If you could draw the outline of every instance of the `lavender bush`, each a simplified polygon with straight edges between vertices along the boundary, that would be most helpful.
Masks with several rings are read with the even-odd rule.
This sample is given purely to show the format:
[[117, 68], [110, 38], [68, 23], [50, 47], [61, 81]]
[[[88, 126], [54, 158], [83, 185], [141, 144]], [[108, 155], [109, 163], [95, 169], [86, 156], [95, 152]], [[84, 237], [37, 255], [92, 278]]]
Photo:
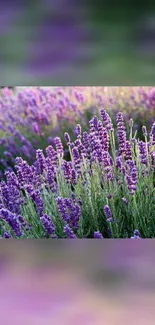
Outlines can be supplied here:
[[[58, 135], [63, 141], [65, 159], [69, 160], [69, 154], [64, 137], [64, 132], [69, 133], [74, 141], [76, 137], [76, 124], [80, 124], [85, 132], [89, 129], [89, 121], [95, 114], [98, 118], [100, 110], [104, 106], [111, 118], [114, 128], [116, 128], [117, 113], [120, 111], [124, 113], [124, 118], [127, 134], [129, 134], [129, 122], [132, 117], [135, 122], [133, 127], [133, 131], [137, 131], [137, 135], [142, 141], [143, 135], [141, 131], [144, 124], [147, 127], [153, 123], [155, 113], [154, 88], [117, 88], [95, 87], [74, 87], [62, 88], [58, 87], [48, 88], [41, 88], [37, 87], [27, 88], [25, 87], [21, 88], [17, 88], [14, 92], [8, 88], [1, 89], [0, 106], [0, 164], [1, 178], [6, 170], [14, 170], [15, 159], [18, 155], [31, 164], [35, 162], [35, 151], [39, 148], [45, 152], [45, 148], [49, 145], [54, 145], [54, 138]], [[117, 145], [117, 136], [115, 138]]]
[[89, 130], [83, 132], [81, 125], [77, 124], [75, 131], [76, 137], [74, 141], [66, 131], [64, 137], [71, 158], [66, 160], [64, 154], [64, 147], [60, 137], [55, 137], [53, 145], [47, 146], [45, 155], [42, 149], [37, 149], [35, 162], [31, 165], [21, 158], [16, 158], [15, 165], [15, 172], [9, 170], [5, 172], [6, 181], [2, 181], [0, 185], [0, 233], [2, 238], [89, 238], [101, 239], [110, 238], [128, 238], [135, 239], [155, 237], [155, 222], [154, 218], [155, 204], [154, 193], [155, 187], [154, 182], [155, 160], [155, 121], [151, 126], [149, 131], [144, 125], [142, 129], [143, 140], [138, 139], [133, 133], [134, 123], [131, 118], [129, 125], [129, 136], [126, 131], [123, 114], [118, 111], [116, 121], [116, 129], [114, 126], [111, 117], [102, 106], [99, 119], [96, 115], [89, 122]]
[[0, 142], [1, 146], [0, 153], [0, 167], [1, 173], [14, 167], [15, 157], [19, 156], [31, 163], [35, 162], [35, 152], [37, 148], [45, 150], [48, 144], [53, 144], [53, 138], [58, 134], [62, 138], [65, 130], [71, 133], [75, 139], [74, 129], [77, 123], [81, 123], [83, 127], [87, 128], [87, 120], [85, 113], [89, 106], [90, 88], [87, 95], [86, 89], [77, 87], [69, 88], [45, 88], [34, 87], [30, 88], [22, 87], [17, 88], [15, 92], [14, 92], [8, 88], [1, 89], [0, 106]]

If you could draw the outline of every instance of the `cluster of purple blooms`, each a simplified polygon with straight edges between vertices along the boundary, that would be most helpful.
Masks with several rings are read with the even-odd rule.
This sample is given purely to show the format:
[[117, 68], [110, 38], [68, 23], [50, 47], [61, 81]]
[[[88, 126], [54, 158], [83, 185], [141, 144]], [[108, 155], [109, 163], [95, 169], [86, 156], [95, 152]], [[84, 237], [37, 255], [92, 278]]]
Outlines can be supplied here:
[[[113, 128], [111, 119], [106, 111], [102, 107], [105, 103], [106, 109], [110, 110], [110, 116], [114, 116], [118, 111], [117, 100], [123, 109], [127, 110], [124, 120], [128, 122], [130, 109], [133, 105], [138, 108], [132, 112], [134, 119], [142, 118], [147, 116], [149, 123], [152, 123], [154, 117], [153, 113], [155, 105], [154, 100], [155, 88], [147, 89], [141, 87], [137, 90], [132, 89], [131, 94], [123, 98], [122, 105], [117, 98], [117, 91], [113, 90], [112, 95], [106, 94], [103, 87], [96, 87], [95, 90], [89, 88], [89, 94], [97, 106], [90, 108], [87, 102], [87, 87], [64, 87], [47, 88], [33, 87], [31, 88], [25, 88], [18, 90], [15, 94], [7, 88], [2, 89], [2, 95], [0, 99], [0, 128], [1, 132], [0, 143], [3, 154], [0, 158], [0, 177], [3, 177], [4, 170], [12, 171], [15, 161], [15, 157], [19, 156], [30, 163], [34, 163], [35, 159], [35, 152], [37, 148], [41, 148], [53, 143], [53, 137], [59, 132], [63, 133], [63, 128], [67, 125], [75, 125], [80, 119], [84, 125], [87, 125], [87, 119], [85, 113], [88, 109], [93, 114], [98, 113], [100, 108], [103, 125], [94, 120], [91, 131], [93, 134], [93, 128], [101, 128], [101, 138], [104, 131], [103, 126], [108, 131]], [[124, 141], [125, 143], [121, 113], [118, 114], [118, 141], [120, 144], [120, 153], [122, 153]], [[77, 144], [82, 148], [80, 132], [77, 127], [76, 133], [77, 137]], [[87, 136], [85, 133], [83, 136], [88, 146]], [[57, 144], [61, 153], [61, 147]], [[106, 132], [104, 136], [106, 137]]]
[[[96, 170], [98, 170], [100, 177], [100, 184], [103, 189], [109, 192], [104, 194], [108, 201], [103, 201], [102, 214], [107, 226], [107, 231], [117, 223], [114, 207], [110, 202], [114, 199], [110, 191], [117, 185], [121, 192], [123, 185], [126, 190], [124, 197], [122, 194], [122, 204], [127, 207], [129, 202], [134, 197], [135, 199], [138, 186], [139, 173], [142, 169], [143, 178], [147, 175], [145, 171], [152, 170], [151, 159], [153, 155], [151, 148], [155, 140], [155, 125], [153, 124], [150, 135], [150, 142], [127, 140], [127, 136], [122, 113], [118, 112], [116, 121], [117, 127], [118, 151], [114, 152], [116, 160], [114, 158], [110, 140], [114, 130], [111, 118], [103, 107], [100, 111], [101, 119], [95, 116], [90, 120], [89, 125], [90, 131], [82, 133], [82, 129], [79, 123], [76, 128], [76, 140], [72, 142], [70, 136], [67, 132], [63, 135], [68, 146], [71, 158], [69, 162], [64, 159], [64, 147], [60, 137], [55, 137], [53, 143], [48, 146], [44, 153], [42, 149], [36, 150], [36, 159], [33, 165], [29, 165], [26, 161], [21, 158], [16, 158], [15, 163], [16, 173], [11, 170], [7, 170], [5, 174], [6, 180], [0, 183], [0, 209], [1, 233], [4, 238], [9, 238], [16, 237], [23, 238], [27, 232], [27, 238], [32, 232], [34, 226], [36, 231], [40, 226], [42, 236], [50, 238], [58, 238], [59, 226], [57, 220], [61, 219], [61, 232], [65, 238], [78, 238], [81, 228], [83, 213], [83, 206], [82, 191], [79, 196], [78, 188], [81, 182], [90, 194], [90, 179], [94, 177]], [[25, 217], [22, 213], [28, 206], [29, 199], [33, 204], [33, 209], [30, 210], [35, 212], [37, 220], [32, 220], [31, 216]], [[18, 96], [18, 100], [22, 101], [25, 111], [25, 115], [28, 114], [28, 102], [33, 99], [29, 93], [24, 97]], [[45, 190], [47, 196], [51, 194], [54, 199], [55, 209], [51, 205], [51, 213], [49, 213], [50, 202], [47, 209], [44, 198]], [[93, 238], [103, 239], [104, 230], [100, 225], [99, 229], [93, 229]], [[21, 138], [21, 134], [16, 132], [16, 135], [29, 150], [30, 154], [33, 150], [31, 145], [25, 138]], [[65, 182], [66, 188], [73, 194], [70, 198], [67, 193], [60, 194], [63, 186], [58, 182]], [[38, 112], [37, 119], [45, 122], [45, 115]], [[31, 104], [32, 115], [36, 121], [36, 111]], [[139, 230], [135, 230], [133, 238], [140, 238]], [[147, 138], [147, 130], [143, 126], [143, 134]], [[37, 128], [35, 124], [35, 132], [41, 132]], [[77, 198], [75, 193], [78, 193], [79, 197]], [[37, 104], [33, 101], [34, 106]], [[13, 142], [11, 147], [14, 148]], [[13, 119], [13, 115], [9, 117]]]
[[[0, 158], [0, 169], [12, 171], [15, 161], [15, 157], [19, 156], [33, 164], [35, 160], [35, 151], [43, 144], [44, 148], [49, 144], [53, 144], [53, 136], [56, 136], [56, 133], [61, 131], [61, 128], [65, 120], [68, 124], [76, 124], [81, 115], [81, 111], [79, 111], [79, 105], [83, 105], [83, 111], [87, 108], [85, 99], [81, 89], [76, 89], [76, 87], [70, 88], [47, 88], [34, 87], [30, 88], [19, 89], [15, 94], [7, 88], [2, 90], [2, 94], [0, 98], [0, 129], [1, 133], [0, 140], [1, 149], [3, 154]], [[61, 143], [59, 143], [59, 138], [55, 138], [55, 143], [61, 155], [62, 151]], [[1, 172], [0, 176], [3, 177], [3, 173]], [[73, 100], [69, 100], [71, 96]]]

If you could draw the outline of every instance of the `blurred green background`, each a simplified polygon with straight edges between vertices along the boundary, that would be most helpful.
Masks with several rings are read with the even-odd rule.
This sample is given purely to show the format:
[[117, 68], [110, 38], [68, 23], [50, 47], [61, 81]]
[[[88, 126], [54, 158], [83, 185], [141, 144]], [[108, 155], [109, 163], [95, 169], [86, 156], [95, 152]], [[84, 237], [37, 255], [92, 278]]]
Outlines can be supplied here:
[[33, 3], [29, 1], [21, 3], [17, 1], [12, 2], [8, 0], [1, 5], [1, 27], [0, 38], [1, 50], [0, 59], [1, 85], [94, 85], [153, 85], [155, 78], [155, 6], [154, 1], [147, 1], [147, 3], [142, 3], [138, 6], [133, 1], [120, 3], [112, 2], [90, 1], [78, 2], [67, 0], [58, 1], [38, 0]]

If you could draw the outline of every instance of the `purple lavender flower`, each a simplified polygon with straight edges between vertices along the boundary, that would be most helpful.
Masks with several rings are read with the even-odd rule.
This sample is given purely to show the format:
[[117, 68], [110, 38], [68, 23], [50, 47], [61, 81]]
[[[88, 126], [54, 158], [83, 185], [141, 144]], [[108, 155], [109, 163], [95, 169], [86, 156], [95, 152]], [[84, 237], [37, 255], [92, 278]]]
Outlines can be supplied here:
[[79, 175], [81, 172], [81, 165], [80, 167], [81, 162], [79, 152], [77, 147], [74, 147], [72, 151], [73, 158], [74, 162], [75, 169]]
[[106, 129], [102, 127], [102, 129], [100, 129], [99, 133], [99, 137], [102, 147], [103, 151], [108, 151], [109, 149], [109, 137], [108, 133]]
[[98, 133], [103, 132], [101, 131], [106, 128], [103, 127], [102, 121], [100, 120], [98, 120], [97, 125], [97, 129]]
[[15, 162], [18, 167], [21, 167], [23, 162], [23, 159], [20, 157], [16, 157]]
[[75, 142], [75, 144], [77, 147], [80, 153], [80, 158], [82, 158], [82, 156], [85, 157], [87, 157], [87, 151], [83, 144], [82, 145], [81, 139], [77, 139]]
[[138, 178], [137, 168], [134, 163], [134, 161], [129, 161], [127, 162], [131, 162], [129, 174], [126, 174], [126, 178], [128, 186], [128, 188], [130, 192], [131, 195], [135, 195], [134, 194], [137, 189], [137, 186], [136, 186]]
[[107, 205], [105, 205], [104, 208], [104, 213], [106, 217], [108, 222], [111, 222], [113, 220], [112, 217], [112, 213], [109, 206]]
[[27, 163], [28, 162], [24, 161], [20, 158], [16, 158], [16, 163], [15, 167], [17, 170], [17, 176], [20, 186], [23, 186], [25, 184], [33, 183], [37, 185], [39, 185], [41, 181], [40, 177], [38, 173], [38, 163], [36, 168], [33, 166], [30, 167]]
[[118, 156], [117, 158], [116, 156], [116, 167], [117, 169], [121, 169], [122, 167], [122, 156]]
[[72, 227], [74, 230], [78, 230], [79, 228], [79, 222], [81, 215], [81, 208], [80, 204], [81, 205], [79, 201], [77, 205], [77, 203], [73, 203], [72, 201], [72, 204], [70, 214], [70, 219], [69, 223]]
[[44, 202], [41, 196], [41, 194], [39, 190], [36, 190], [33, 192], [34, 196], [34, 203], [36, 204], [37, 210], [39, 214], [39, 216], [41, 216], [44, 210]]
[[7, 181], [7, 185], [10, 186], [14, 186], [18, 188], [19, 190], [20, 188], [19, 183], [17, 177], [15, 173], [13, 172], [6, 171], [5, 174]]
[[64, 198], [63, 200], [65, 204], [67, 207], [68, 208], [71, 210], [72, 209], [72, 205], [73, 203], [71, 199], [69, 198]]
[[76, 199], [75, 194], [76, 193], [72, 192], [72, 197], [71, 198], [74, 203], [76, 202]]
[[57, 154], [58, 154], [62, 159], [64, 154], [63, 150], [63, 146], [60, 138], [58, 137], [57, 136], [54, 140], [55, 142]]
[[108, 130], [112, 130], [113, 128], [110, 116], [106, 112], [104, 108], [103, 107], [100, 111], [100, 112], [102, 119], [103, 122], [106, 129]]
[[44, 229], [48, 235], [52, 235], [55, 234], [55, 227], [52, 221], [51, 217], [50, 217], [46, 214], [45, 214], [41, 216], [40, 219], [42, 223]]
[[98, 119], [95, 115], [89, 122], [90, 130], [91, 133], [95, 133], [93, 134], [96, 135], [98, 134]]
[[132, 171], [130, 170], [136, 166], [136, 164], [134, 160], [133, 160], [129, 160], [125, 162], [127, 163], [126, 164], [130, 171]]
[[72, 239], [77, 239], [77, 238], [73, 231], [68, 224], [64, 227], [64, 233], [66, 234], [67, 238]]
[[145, 165], [147, 166], [148, 162], [147, 154], [146, 143], [142, 141], [139, 141], [138, 143], [140, 155], [140, 162]]
[[128, 204], [128, 200], [124, 197], [123, 196], [122, 200], [127, 206]]
[[123, 154], [125, 151], [126, 138], [126, 134], [123, 120], [123, 116], [121, 112], [120, 111], [117, 115], [117, 134], [118, 138], [119, 150], [119, 155]]
[[77, 183], [77, 175], [76, 170], [72, 168], [71, 171], [71, 181], [73, 185], [76, 185]]
[[57, 188], [56, 182], [55, 179], [55, 169], [53, 165], [51, 163], [50, 157], [49, 159], [47, 156], [46, 161], [46, 168], [47, 172], [46, 177], [48, 184], [49, 184], [52, 191], [52, 192], [56, 192]]
[[65, 131], [64, 137], [68, 146], [70, 146], [71, 141], [70, 138], [69, 134], [66, 132]]
[[132, 152], [131, 145], [129, 141], [126, 141], [125, 146], [125, 156], [126, 160], [132, 160]]
[[92, 144], [92, 149], [94, 152], [98, 150], [101, 150], [102, 152], [102, 147], [100, 141], [97, 137], [93, 135], [92, 137], [91, 135], [93, 134], [90, 134], [91, 146]]
[[110, 167], [111, 165], [110, 160], [110, 156], [108, 152], [106, 151], [104, 152], [103, 153], [103, 157], [104, 167]]
[[102, 234], [98, 231], [94, 232], [94, 238], [97, 239], [103, 239], [103, 238]]
[[19, 215], [17, 216], [18, 220], [23, 227], [27, 227], [29, 225], [27, 223], [21, 215]]
[[45, 158], [42, 150], [40, 149], [39, 148], [36, 152], [36, 157], [38, 165], [38, 171], [39, 173], [43, 173], [43, 171], [45, 167]]
[[106, 151], [105, 150], [102, 154], [102, 157], [103, 161], [106, 174], [107, 181], [108, 180], [113, 180], [113, 174], [111, 165], [110, 156], [108, 152]]
[[46, 154], [49, 159], [50, 157], [51, 163], [52, 165], [56, 167], [57, 165], [57, 153], [52, 146], [53, 145], [51, 145], [47, 147], [46, 150]]
[[23, 201], [22, 197], [21, 199], [21, 194], [18, 182], [15, 174], [7, 171], [5, 174], [7, 178], [7, 184], [4, 182], [3, 181], [0, 183], [1, 197], [3, 203], [3, 207], [4, 207], [13, 212], [18, 214], [20, 211], [20, 205]]
[[90, 141], [89, 136], [87, 132], [84, 132], [83, 135], [83, 142], [87, 152], [88, 154], [90, 147]]
[[77, 202], [79, 206], [82, 206], [82, 200], [79, 198]]
[[97, 160], [101, 165], [103, 158], [102, 147], [100, 142], [98, 138], [96, 137], [95, 137], [91, 139], [92, 147], [93, 153], [92, 151], [91, 161], [95, 161], [97, 158]]
[[114, 196], [110, 193], [110, 194], [107, 195], [107, 198], [110, 199]]
[[40, 190], [36, 189], [36, 191], [31, 184], [27, 184], [26, 186], [25, 184], [25, 189], [27, 192], [32, 201], [35, 203], [37, 211], [40, 217], [42, 216], [44, 209], [44, 202], [41, 196]]
[[22, 236], [22, 232], [20, 224], [16, 215], [10, 212], [9, 210], [5, 209], [1, 209], [0, 212], [0, 218], [1, 218], [7, 222], [8, 224], [12, 229], [17, 237], [21, 237]]
[[79, 226], [79, 222], [81, 215], [81, 209], [80, 204], [78, 204], [73, 200], [69, 198], [61, 198], [59, 197], [55, 200], [57, 201], [58, 209], [58, 210], [61, 214], [64, 221], [68, 221], [67, 222], [74, 230], [78, 230]]
[[62, 167], [64, 174], [67, 184], [69, 184], [71, 180], [71, 170], [72, 170], [69, 162], [68, 162], [64, 160], [62, 163]]
[[81, 137], [81, 125], [79, 124], [77, 124], [75, 131], [76, 134], [78, 139], [82, 138]]
[[65, 203], [63, 198], [59, 197], [57, 197], [56, 202], [57, 202], [58, 210], [61, 214], [64, 221], [68, 221], [69, 219], [68, 209]]
[[138, 175], [136, 165], [133, 169], [132, 167], [131, 174], [132, 179], [134, 185], [135, 184], [137, 183]]
[[34, 200], [34, 196], [35, 198], [34, 193], [34, 189], [32, 185], [33, 184], [26, 184], [24, 188], [25, 188], [26, 191], [32, 200]]
[[155, 150], [151, 155], [151, 160], [153, 168], [155, 168]]
[[134, 236], [130, 238], [133, 239], [141, 239], [140, 236], [139, 230], [136, 229], [134, 232]]
[[3, 181], [0, 183], [1, 197], [4, 207], [8, 208], [9, 206], [9, 190], [7, 184]]
[[8, 239], [12, 238], [11, 233], [10, 235], [9, 231], [6, 230], [4, 233], [3, 237], [6, 239]]

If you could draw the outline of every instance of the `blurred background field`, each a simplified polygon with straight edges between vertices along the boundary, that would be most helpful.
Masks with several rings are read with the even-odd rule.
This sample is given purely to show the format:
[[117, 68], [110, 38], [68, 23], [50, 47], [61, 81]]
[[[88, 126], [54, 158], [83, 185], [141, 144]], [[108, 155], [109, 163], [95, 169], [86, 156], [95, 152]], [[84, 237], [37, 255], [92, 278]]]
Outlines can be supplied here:
[[51, 1], [47, 1], [38, 0], [33, 3], [29, 1], [23, 2], [6, 0], [2, 5], [0, 14], [1, 28], [0, 36], [1, 46], [0, 62], [1, 80], [2, 85], [57, 85], [136, 85], [150, 85], [154, 84], [155, 68], [154, 60], [155, 54], [155, 8], [154, 1], [148, 1], [139, 5], [132, 1], [128, 3], [123, 2], [119, 4], [113, 1], [107, 3], [99, 1], [78, 1], [78, 2], [67, 0]]
[[133, 132], [137, 131], [137, 137], [143, 139], [142, 130], [144, 124], [148, 129], [149, 133], [155, 116], [155, 108], [154, 91], [153, 87], [16, 87], [13, 89], [5, 88], [1, 88], [0, 105], [0, 155], [1, 153], [0, 162], [1, 178], [4, 170], [12, 170], [14, 165], [14, 161], [17, 156], [21, 156], [31, 164], [35, 159], [35, 151], [39, 148], [45, 150], [48, 144], [54, 144], [54, 137], [60, 136], [64, 145], [66, 157], [68, 156], [68, 151], [64, 137], [64, 133], [67, 132], [71, 135], [71, 141], [75, 140], [75, 129], [77, 124], [80, 123], [83, 131], [87, 130], [89, 125], [89, 121], [93, 115], [99, 116], [101, 107], [104, 107], [110, 115], [115, 127], [116, 125], [116, 115], [119, 110], [123, 112], [127, 129], [129, 132], [129, 121], [132, 117], [134, 121]]

